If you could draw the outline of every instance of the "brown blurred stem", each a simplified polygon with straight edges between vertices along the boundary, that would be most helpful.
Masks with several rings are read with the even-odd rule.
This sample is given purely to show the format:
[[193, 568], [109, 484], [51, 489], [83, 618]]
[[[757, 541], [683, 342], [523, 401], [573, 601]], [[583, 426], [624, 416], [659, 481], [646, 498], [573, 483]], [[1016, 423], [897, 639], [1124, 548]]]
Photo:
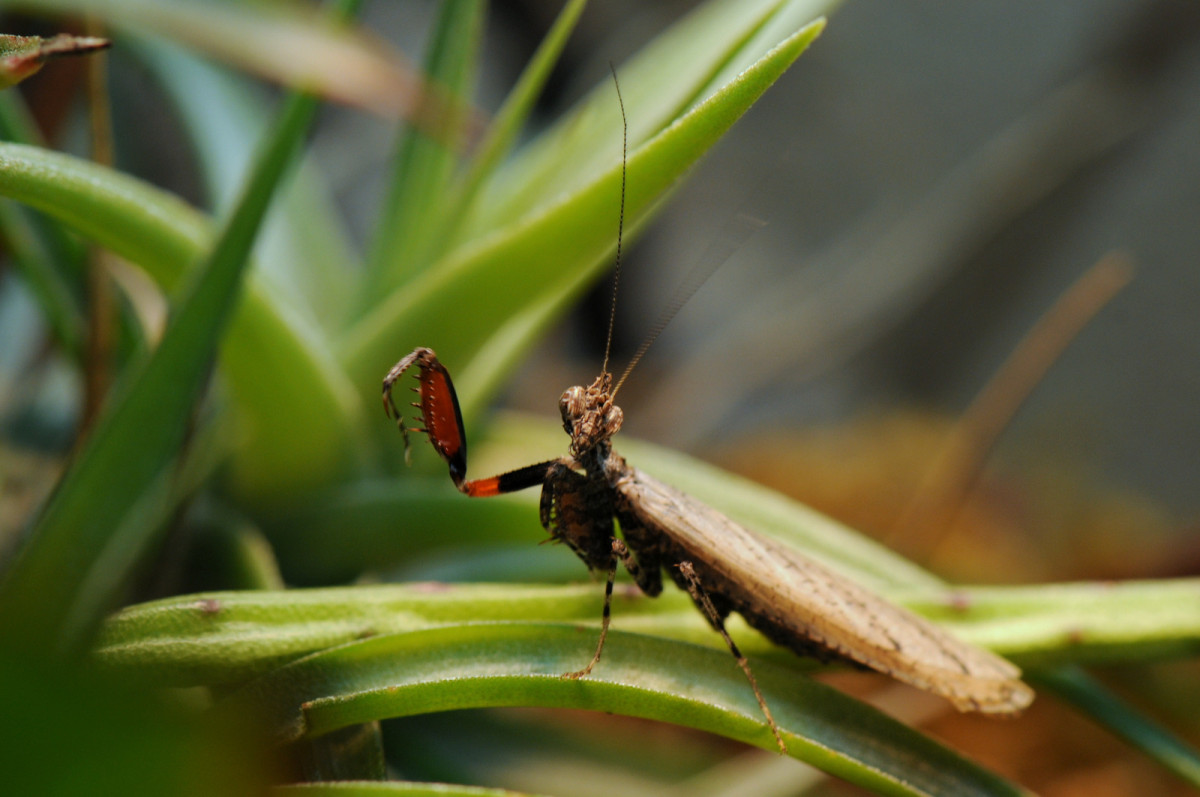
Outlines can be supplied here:
[[955, 424], [941, 450], [926, 473], [919, 489], [886, 536], [884, 541], [915, 540], [919, 531], [926, 541], [927, 558], [933, 558], [949, 537], [966, 497], [977, 482], [985, 462], [1000, 435], [1062, 352], [1102, 307], [1110, 301], [1132, 278], [1132, 265], [1122, 253], [1109, 253], [1087, 270], [1054, 304], [1025, 336]]
[[[84, 439], [97, 417], [112, 380], [112, 364], [115, 323], [115, 294], [106, 261], [108, 253], [94, 246], [89, 249], [87, 269], [87, 331], [84, 404], [78, 440]], [[87, 86], [93, 161], [104, 166], [112, 166], [114, 161], [110, 103], [107, 88], [107, 54], [97, 53], [87, 60]], [[101, 37], [104, 33], [99, 20], [90, 17], [86, 22], [87, 35]]]

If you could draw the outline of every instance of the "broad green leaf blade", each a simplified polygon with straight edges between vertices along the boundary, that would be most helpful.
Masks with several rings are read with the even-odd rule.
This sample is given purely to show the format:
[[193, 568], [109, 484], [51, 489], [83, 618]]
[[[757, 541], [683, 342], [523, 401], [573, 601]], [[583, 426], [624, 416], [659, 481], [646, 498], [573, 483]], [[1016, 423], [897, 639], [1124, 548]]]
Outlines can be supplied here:
[[1035, 680], [1050, 690], [1135, 747], [1193, 786], [1200, 787], [1200, 752], [1168, 730], [1125, 703], [1076, 667], [1060, 667], [1038, 673]]
[[[733, 67], [748, 67], [775, 44], [815, 15], [813, 6], [824, 7], [833, 3], [784, 2], [765, 9], [753, 3], [711, 4], [657, 40], [629, 64], [636, 78], [642, 65], [672, 64], [667, 82], [648, 74], [637, 86], [646, 93], [626, 91], [631, 117], [655, 118], [676, 99], [685, 96], [688, 79], [702, 80], [704, 66], [720, 52], [726, 57], [720, 74], [733, 75]], [[490, 399], [528, 348], [581, 293], [612, 257], [610, 248], [588, 267], [585, 261], [563, 261], [563, 253], [553, 253], [558, 271], [579, 276], [557, 285], [538, 277], [524, 283], [528, 300], [490, 330], [491, 336], [460, 370], [460, 397], [468, 419]], [[535, 217], [543, 206], [561, 201], [567, 185], [582, 185], [590, 167], [608, 163], [606, 152], [616, 161], [619, 138], [604, 133], [606, 127], [595, 120], [613, 113], [612, 127], [619, 127], [618, 109], [605, 84], [598, 87], [580, 109], [562, 120], [560, 126], [526, 150], [536, 152], [535, 163], [542, 157], [558, 158], [560, 168], [542, 176], [544, 193], [538, 198], [535, 192], [519, 197], [488, 195], [478, 207], [484, 212], [498, 208], [517, 211], [509, 220]], [[504, 186], [526, 185], [532, 189], [540, 179], [515, 167], [496, 176]], [[631, 240], [650, 218], [630, 212], [627, 228]], [[513, 283], [522, 277], [523, 262], [506, 262]], [[689, 108], [713, 91], [706, 88], [689, 95]], [[602, 223], [604, 216], [592, 213], [583, 218], [593, 224]], [[815, 22], [808, 27], [812, 35], [819, 31]], [[637, 143], [637, 131], [631, 129], [631, 140]]]
[[404, 284], [429, 264], [416, 259], [426, 251], [425, 237], [433, 225], [457, 162], [455, 148], [447, 147], [443, 141], [459, 141], [468, 120], [465, 115], [466, 103], [472, 92], [485, 9], [485, 4], [476, 0], [446, 0], [441, 6], [425, 65], [426, 79], [436, 92], [426, 95], [437, 101], [436, 111], [443, 135], [436, 139], [423, 130], [409, 125], [402, 136], [395, 159], [386, 199], [376, 224], [375, 236], [360, 298], [361, 307], [372, 307], [379, 297]]
[[[630, 148], [636, 148], [679, 118], [688, 109], [714, 92], [702, 93], [714, 76], [733, 60], [747, 68], [775, 46], [837, 3], [802, 3], [786, 0], [710, 0], [665, 31], [627, 62], [617, 66], [628, 116]], [[540, 210], [561, 195], [575, 193], [610, 171], [621, 152], [621, 115], [609, 81], [600, 82], [580, 104], [527, 146], [489, 182], [465, 231], [468, 239], [494, 232]], [[753, 49], [747, 48], [757, 31], [775, 17], [785, 18], [791, 27], [769, 43], [753, 41]]]
[[[614, 247], [616, 218], [620, 204], [621, 166], [617, 158], [601, 176], [550, 207], [482, 241], [451, 254], [448, 259], [392, 295], [350, 332], [345, 348], [346, 367], [357, 385], [369, 386], [372, 402], [378, 381], [397, 358], [415, 345], [433, 345], [452, 371], [461, 374], [473, 367], [471, 379], [455, 379], [465, 418], [474, 416], [488, 399], [479, 386], [493, 383], [490, 373], [504, 364], [492, 349], [486, 362], [476, 361], [499, 334], [511, 353], [528, 344], [527, 333], [540, 327], [602, 272]], [[791, 36], [730, 84], [631, 154], [628, 163], [627, 216], [635, 225], [661, 197], [803, 51], [824, 26], [818, 21]], [[538, 308], [538, 317], [519, 321], [517, 335], [509, 323], [530, 307]]]
[[[692, 107], [730, 82], [742, 71], [750, 67], [760, 54], [768, 51], [802, 25], [812, 20], [829, 15], [841, 5], [841, 0], [788, 0], [779, 4], [773, 13], [763, 19], [762, 23], [749, 32], [741, 46], [715, 70], [708, 82], [698, 92], [688, 107]], [[681, 60], [700, 61], [706, 57], [704, 50], [709, 46], [708, 42], [694, 39], [685, 39], [677, 44], [679, 51], [674, 55]]]
[[563, 9], [495, 116], [487, 133], [461, 175], [452, 187], [423, 242], [423, 251], [417, 258], [419, 262], [429, 262], [439, 257], [449, 248], [483, 184], [493, 173], [500, 161], [508, 152], [551, 73], [585, 5], [585, 0], [570, 0]]
[[43, 141], [32, 113], [22, 99], [20, 93], [0, 93], [0, 138], [18, 143], [43, 145]]
[[[560, 677], [591, 657], [596, 631], [571, 625], [505, 623], [460, 625], [375, 637], [319, 653], [278, 669], [234, 694], [220, 708], [235, 716], [262, 716], [280, 742], [321, 735], [353, 724], [391, 717], [467, 708], [533, 706], [590, 709], [681, 724], [774, 750], [775, 743], [750, 688], [727, 652], [623, 632], [611, 633], [603, 661], [588, 678], [573, 680]], [[784, 735], [790, 754], [830, 773], [885, 794], [921, 795], [1020, 794], [1022, 790], [874, 709], [799, 674], [795, 669], [763, 661], [753, 662], [758, 683]]]
[[[235, 199], [243, 176], [252, 160], [254, 142], [260, 140], [268, 126], [270, 103], [264, 90], [239, 76], [167, 43], [133, 38], [124, 43], [146, 61], [147, 71], [158, 81], [180, 115], [198, 158], [210, 205], [216, 213], [226, 210]], [[291, 305], [312, 316], [328, 330], [341, 328], [358, 271], [357, 258], [325, 182], [311, 158], [304, 157], [287, 183], [281, 187], [281, 196], [267, 217], [255, 248], [257, 267], [285, 295]]]
[[[346, 378], [325, 348], [321, 334], [251, 275], [222, 347], [221, 364], [242, 423], [242, 440], [233, 460], [232, 485], [243, 494], [262, 497], [328, 481], [349, 466], [348, 457], [359, 429], [361, 407]], [[212, 230], [206, 219], [178, 198], [131, 177], [71, 156], [31, 147], [0, 143], [0, 193], [43, 211], [141, 267], [167, 291], [177, 290], [193, 265], [212, 243]]]
[[317, 101], [304, 96], [291, 98], [249, 181], [241, 200], [169, 323], [161, 341], [142, 369], [135, 371], [113, 399], [67, 472], [0, 586], [0, 633], [7, 643], [43, 651], [76, 649], [89, 639], [101, 616], [113, 605], [136, 564], [154, 543], [173, 463], [183, 446], [194, 408], [205, 385], [218, 342], [233, 311], [255, 235], [275, 187], [308, 129]]

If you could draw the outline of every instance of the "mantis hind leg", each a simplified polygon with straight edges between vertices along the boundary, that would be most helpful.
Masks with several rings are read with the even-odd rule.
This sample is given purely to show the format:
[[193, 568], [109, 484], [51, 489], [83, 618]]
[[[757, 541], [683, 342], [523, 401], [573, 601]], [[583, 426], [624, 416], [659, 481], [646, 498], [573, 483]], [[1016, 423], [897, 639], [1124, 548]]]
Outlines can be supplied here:
[[721, 635], [748, 680], [767, 723], [773, 734], [781, 753], [786, 754], [787, 750], [780, 731], [760, 690], [746, 658], [728, 633], [724, 625], [724, 618], [729, 612], [720, 613], [697, 576], [691, 561], [682, 561], [677, 565], [687, 590], [695, 603], [706, 615], [713, 626]]

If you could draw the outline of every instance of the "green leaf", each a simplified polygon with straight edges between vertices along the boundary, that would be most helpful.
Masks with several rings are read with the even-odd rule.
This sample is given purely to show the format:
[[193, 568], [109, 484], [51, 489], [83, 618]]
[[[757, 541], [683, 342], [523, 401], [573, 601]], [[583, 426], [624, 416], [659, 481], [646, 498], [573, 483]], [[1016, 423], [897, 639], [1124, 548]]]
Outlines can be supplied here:
[[460, 176], [451, 187], [438, 213], [434, 214], [420, 241], [409, 245], [419, 245], [421, 250], [415, 257], [418, 263], [426, 263], [442, 255], [451, 244], [469, 212], [485, 180], [491, 176], [503, 156], [508, 152], [537, 99], [584, 7], [586, 0], [570, 0], [564, 8], [497, 113], [486, 135]]
[[1161, 579], [1152, 581], [1090, 582], [1003, 587], [980, 587], [923, 597], [918, 592], [900, 591], [896, 594], [911, 608], [959, 632], [962, 621], [972, 628], [971, 639], [1036, 667], [1068, 662], [1096, 664], [1127, 663], [1194, 656], [1200, 645], [1200, 579]]
[[[240, 683], [309, 653], [374, 634], [418, 630], [435, 625], [506, 620], [598, 620], [601, 593], [596, 585], [576, 585], [567, 587], [466, 585], [454, 586], [417, 584], [279, 591], [221, 592], [175, 597], [127, 608], [112, 617], [105, 625], [93, 653], [98, 663], [148, 682], [172, 687]], [[668, 601], [634, 600], [629, 592], [618, 592], [615, 612], [625, 620], [647, 613], [673, 612], [700, 619], [682, 593], [672, 593]]]
[[[18, 269], [38, 299], [41, 309], [62, 348], [79, 358], [83, 350], [82, 339], [85, 326], [81, 296], [83, 279], [82, 252], [57, 225], [10, 201], [0, 201], [0, 237]], [[0, 96], [0, 140], [26, 144], [41, 144], [40, 135], [30, 112], [18, 92], [2, 92]]]
[[[263, 716], [280, 742], [321, 735], [358, 723], [391, 717], [457, 709], [508, 706], [538, 706], [597, 710], [682, 724], [773, 750], [776, 745], [747, 682], [727, 652], [623, 632], [611, 633], [602, 663], [587, 678], [573, 680], [560, 677], [591, 657], [596, 631], [571, 625], [505, 623], [457, 625], [371, 638], [319, 653], [279, 669], [234, 694], [219, 708], [231, 716]], [[757, 660], [753, 665], [760, 688], [781, 729], [790, 754], [839, 777], [886, 794], [1020, 794], [1022, 790], [876, 710], [801, 675], [795, 669]]]
[[[95, 654], [100, 663], [149, 682], [182, 685], [239, 682], [303, 654], [371, 635], [471, 622], [568, 620], [595, 626], [600, 593], [598, 585], [563, 586], [409, 585], [264, 593], [219, 593], [171, 599], [128, 609], [108, 621]], [[1121, 584], [1079, 584], [892, 592], [910, 608], [948, 626], [969, 642], [991, 646], [1022, 661], [1047, 661], [1048, 639], [1057, 640], [1056, 660], [1136, 661], [1189, 654], [1200, 641], [1199, 579]], [[617, 628], [724, 649], [682, 592], [670, 591], [654, 601], [629, 590], [617, 590], [614, 615]], [[1063, 695], [1076, 702], [1110, 707], [1093, 715], [1188, 778], [1195, 753], [1146, 719], [1126, 710], [1114, 720], [1114, 700], [1101, 689], [1075, 686]], [[812, 666], [773, 645], [735, 619], [730, 628], [744, 651], [795, 667]], [[1035, 680], [1062, 694], [1054, 671], [1034, 673]]]
[[[171, 598], [124, 609], [106, 622], [94, 653], [100, 662], [159, 684], [185, 686], [236, 682], [260, 674], [290, 659], [372, 634], [415, 630], [446, 623], [509, 621], [560, 621], [599, 622], [600, 585], [410, 584], [280, 591], [209, 593]], [[1200, 642], [1200, 579], [1116, 584], [1072, 584], [1013, 587], [966, 587], [886, 590], [884, 595], [947, 627], [970, 643], [989, 647], [1023, 662], [1134, 662], [1188, 656]], [[615, 627], [718, 647], [723, 646], [681, 590], [668, 590], [656, 599], [645, 598], [631, 585], [617, 589], [613, 611]], [[730, 625], [744, 650], [784, 661], [796, 659], [735, 619]]]
[[[357, 431], [361, 409], [341, 369], [333, 362], [320, 334], [251, 274], [222, 346], [221, 364], [242, 422], [242, 439], [233, 460], [232, 485], [244, 495], [270, 495], [328, 481], [346, 469]], [[177, 290], [190, 269], [213, 242], [209, 222], [180, 199], [129, 176], [70, 156], [33, 147], [0, 143], [0, 193], [43, 211], [141, 267], [167, 291]]]
[[[471, 419], [480, 410], [519, 354], [562, 308], [604, 270], [613, 247], [621, 181], [620, 158], [610, 158], [608, 170], [557, 202], [478, 242], [455, 251], [433, 269], [391, 295], [349, 333], [344, 350], [348, 371], [357, 385], [370, 386], [370, 393], [400, 353], [415, 345], [433, 344], [455, 374], [465, 418]], [[629, 155], [626, 215], [636, 224], [680, 177], [782, 73], [819, 33], [824, 23], [816, 22], [795, 33], [724, 88]], [[610, 128], [619, 150], [619, 123]], [[595, 220], [611, 217], [611, 227]]]
[[45, 247], [39, 225], [28, 210], [8, 201], [0, 201], [0, 239], [38, 300], [39, 306], [61, 347], [77, 358], [82, 351], [84, 320], [81, 304], [72, 286]]
[[14, 93], [0, 93], [0, 138], [20, 143], [44, 145], [37, 123], [28, 107], [21, 98], [20, 92]]
[[[823, 23], [809, 24], [837, 2], [799, 2], [792, 0], [710, 0], [664, 31], [626, 63], [617, 65], [628, 119], [630, 146], [633, 150], [677, 121], [688, 110], [717, 92], [709, 83], [732, 62], [746, 70], [802, 28], [807, 28], [800, 50], [819, 33]], [[542, 213], [548, 203], [557, 203], [562, 195], [577, 193], [612, 171], [621, 154], [621, 115], [610, 81], [605, 78], [576, 107], [530, 143], [489, 182], [465, 231], [465, 240], [491, 234], [526, 217]], [[770, 42], [758, 41], [755, 35], [773, 20], [779, 20], [786, 29]]]
[[[219, 593], [171, 599], [124, 610], [107, 623], [95, 655], [100, 663], [151, 682], [178, 685], [238, 682], [303, 654], [370, 635], [470, 622], [567, 620], [596, 625], [599, 585], [548, 586], [418, 585], [245, 594]], [[951, 629], [970, 643], [991, 647], [1022, 662], [1076, 661], [1131, 662], [1191, 655], [1200, 640], [1200, 579], [1167, 581], [913, 590], [889, 590], [886, 594]], [[1074, 703], [1185, 778], [1195, 777], [1196, 752], [1146, 718], [1135, 713], [1083, 676], [1059, 669], [1035, 671], [1031, 678]], [[613, 614], [617, 628], [724, 649], [682, 592], [672, 590], [651, 601], [631, 588], [617, 591]], [[735, 618], [729, 627], [744, 651], [797, 667], [811, 666], [769, 643]]]
[[457, 163], [455, 149], [443, 143], [460, 141], [467, 122], [465, 112], [475, 76], [480, 34], [483, 27], [485, 4], [476, 0], [447, 0], [442, 3], [425, 64], [426, 79], [433, 90], [423, 95], [431, 101], [422, 117], [435, 116], [440, 135], [435, 137], [426, 130], [413, 126], [406, 127], [396, 154], [386, 200], [376, 223], [375, 239], [362, 288], [361, 305], [372, 307], [377, 297], [407, 282], [426, 265], [416, 258], [425, 250], [424, 237], [434, 220]]
[[[210, 204], [218, 212], [226, 210], [236, 198], [242, 177], [251, 163], [254, 142], [260, 140], [268, 128], [270, 103], [266, 91], [243, 78], [167, 43], [133, 38], [123, 43], [146, 62], [147, 72], [158, 81], [178, 112], [197, 155]], [[340, 328], [346, 314], [358, 266], [357, 257], [342, 226], [336, 206], [312, 158], [304, 156], [294, 174], [281, 188], [281, 196], [266, 219], [255, 247], [257, 267], [289, 303], [329, 329]]]
[[[194, 282], [175, 311], [161, 341], [142, 368], [129, 374], [67, 472], [0, 586], [0, 635], [9, 643], [33, 650], [76, 649], [89, 639], [101, 616], [112, 606], [134, 568], [150, 548], [162, 523], [174, 462], [186, 438], [192, 414], [206, 382], [217, 345], [238, 295], [253, 240], [275, 187], [308, 128], [317, 104], [312, 97], [292, 97], [236, 208]], [[0, 157], [0, 172], [8, 164]]]

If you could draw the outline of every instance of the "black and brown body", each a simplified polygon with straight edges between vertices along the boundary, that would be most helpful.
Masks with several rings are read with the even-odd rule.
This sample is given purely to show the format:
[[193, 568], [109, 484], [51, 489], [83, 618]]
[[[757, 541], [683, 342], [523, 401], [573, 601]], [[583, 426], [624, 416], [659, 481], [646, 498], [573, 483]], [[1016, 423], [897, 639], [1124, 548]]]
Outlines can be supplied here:
[[[696, 575], [723, 614], [736, 610], [748, 623], [776, 643], [818, 659], [845, 658], [950, 700], [959, 710], [1014, 715], [1030, 703], [1034, 693], [1020, 680], [1020, 669], [986, 650], [970, 646], [927, 620], [889, 602], [787, 546], [753, 533], [704, 504], [636, 469], [624, 467], [612, 476], [620, 513], [627, 513], [644, 527], [655, 558], [668, 564], [691, 561]], [[639, 543], [625, 539], [642, 561]]]
[[[734, 611], [776, 643], [822, 659], [843, 658], [949, 699], [959, 710], [1011, 715], [1024, 709], [1034, 696], [1014, 665], [987, 651], [970, 646], [928, 621], [890, 603], [791, 548], [751, 532], [710, 507], [626, 464], [612, 449], [610, 438], [619, 430], [624, 415], [613, 402], [612, 379], [606, 371], [588, 387], [571, 387], [559, 399], [564, 428], [572, 438], [568, 455], [487, 479], [467, 480], [464, 434], [451, 379], [432, 351], [422, 347], [400, 361], [384, 379], [384, 405], [406, 431], [390, 396], [393, 383], [411, 366], [417, 365], [422, 421], [435, 449], [448, 462], [455, 485], [467, 495], [485, 496], [542, 485], [541, 522], [553, 539], [566, 543], [590, 569], [608, 573], [601, 642], [592, 663], [572, 676], [586, 675], [599, 658], [608, 624], [609, 597], [618, 561], [625, 566], [644, 593], [654, 597], [661, 592], [663, 571], [689, 593], [716, 629], [723, 634], [753, 684], [753, 676], [723, 626], [724, 618]], [[755, 693], [782, 748], [782, 740], [755, 685]]]

